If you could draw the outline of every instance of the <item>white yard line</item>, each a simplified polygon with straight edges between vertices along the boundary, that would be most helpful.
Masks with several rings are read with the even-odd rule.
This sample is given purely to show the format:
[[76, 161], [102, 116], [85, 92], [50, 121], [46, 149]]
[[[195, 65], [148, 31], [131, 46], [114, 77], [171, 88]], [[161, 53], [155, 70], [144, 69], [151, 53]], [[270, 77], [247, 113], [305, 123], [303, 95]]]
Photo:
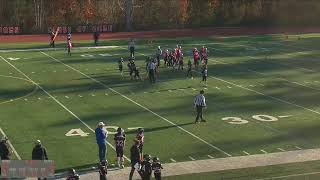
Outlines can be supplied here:
[[212, 148], [217, 150], [226, 155], [230, 157], [232, 155], [228, 153], [216, 146], [210, 143], [196, 135], [187, 130], [176, 124], [164, 117], [160, 115], [146, 107], [142, 105], [123, 94], [110, 87], [98, 80], [76, 69], [71, 66], [66, 64], [55, 58], [47, 54], [48, 53], [40, 52], [43, 54], [57, 62], [58, 62], [73, 70], [86, 77], [99, 84], [117, 94], [124, 98], [140, 107], [145, 110], [153, 114], [159, 118], [165, 121], [183, 131], [198, 140], [206, 144]]
[[[19, 161], [20, 159], [21, 161], [21, 158], [17, 151], [15, 149], [10, 140], [7, 141], [11, 149]], [[3, 130], [2, 129], [1, 127], [0, 130], [0, 131], [3, 136], [3, 137], [7, 137]]]
[[[87, 124], [83, 121], [75, 114], [64, 105], [48, 92], [41, 86], [37, 83], [34, 81], [28, 76], [19, 69], [9, 62], [4, 58], [1, 55], [0, 58], [8, 64], [25, 77], [29, 80], [44, 92], [50, 97], [58, 104], [64, 109], [68, 112], [74, 117], [78, 120], [84, 125], [91, 131], [94, 133], [96, 132]], [[115, 147], [111, 144], [108, 141], [107, 143], [111, 148], [115, 150]], [[130, 162], [130, 159], [125, 156], [123, 157]]]

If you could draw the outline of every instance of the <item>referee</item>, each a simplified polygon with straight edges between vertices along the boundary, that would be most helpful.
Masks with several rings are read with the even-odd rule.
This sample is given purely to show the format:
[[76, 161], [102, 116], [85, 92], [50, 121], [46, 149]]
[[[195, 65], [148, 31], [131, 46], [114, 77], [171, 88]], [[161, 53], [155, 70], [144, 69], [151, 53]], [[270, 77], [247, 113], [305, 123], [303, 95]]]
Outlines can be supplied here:
[[199, 117], [201, 120], [201, 122], [205, 122], [207, 121], [203, 119], [203, 108], [206, 108], [206, 104], [204, 95], [204, 91], [202, 90], [201, 89], [200, 94], [197, 95], [194, 100], [194, 106], [196, 110], [197, 114], [196, 118], [195, 123], [199, 123]]

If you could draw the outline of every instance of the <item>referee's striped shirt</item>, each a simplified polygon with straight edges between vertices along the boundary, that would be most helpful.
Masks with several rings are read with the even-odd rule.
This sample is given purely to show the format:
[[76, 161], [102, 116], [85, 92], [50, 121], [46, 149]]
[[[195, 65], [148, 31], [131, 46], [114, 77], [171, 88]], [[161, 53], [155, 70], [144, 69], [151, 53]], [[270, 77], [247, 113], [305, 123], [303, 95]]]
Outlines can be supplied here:
[[195, 97], [194, 101], [194, 105], [199, 106], [205, 107], [206, 105], [205, 98], [203, 94], [199, 94]]

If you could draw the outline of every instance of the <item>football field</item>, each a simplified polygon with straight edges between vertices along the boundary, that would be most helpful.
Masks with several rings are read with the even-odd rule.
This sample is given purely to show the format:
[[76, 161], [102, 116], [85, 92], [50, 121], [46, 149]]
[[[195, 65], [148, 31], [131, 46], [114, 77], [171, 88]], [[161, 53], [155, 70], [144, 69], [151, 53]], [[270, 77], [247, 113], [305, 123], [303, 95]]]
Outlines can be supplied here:
[[[119, 72], [117, 62], [120, 57], [128, 58], [127, 40], [114, 40], [102, 41], [99, 47], [89, 47], [90, 41], [76, 42], [71, 56], [67, 55], [62, 42], [56, 50], [40, 49], [47, 46], [41, 43], [0, 44], [0, 127], [9, 138], [18, 155], [23, 159], [30, 159], [35, 139], [40, 139], [47, 149], [49, 158], [55, 160], [57, 170], [73, 167], [83, 168], [94, 166], [98, 160], [98, 151], [95, 139], [94, 131], [99, 121], [105, 121], [109, 133], [108, 160], [111, 165], [117, 161], [113, 145], [113, 134], [117, 127], [122, 127], [127, 135], [125, 153], [127, 157], [138, 127], [145, 128], [145, 141], [144, 152], [160, 158], [163, 163], [177, 162], [251, 155], [319, 148], [320, 140], [320, 89], [319, 34], [289, 35], [288, 37], [281, 35], [193, 38], [162, 38], [150, 40], [140, 38], [136, 42], [136, 63], [144, 80], [130, 80], [126, 65], [123, 78]], [[183, 71], [165, 67], [161, 64], [159, 80], [154, 84], [150, 84], [146, 76], [145, 65], [146, 56], [154, 55], [157, 46], [172, 49], [178, 44], [183, 47], [185, 68]], [[200, 69], [194, 69], [194, 79], [186, 78], [186, 65], [191, 56], [191, 50], [196, 46], [199, 50], [203, 45], [208, 46], [209, 53], [207, 86], [202, 85]], [[193, 107], [193, 98], [204, 88], [208, 108], [204, 112], [206, 123], [194, 124], [195, 114]]]

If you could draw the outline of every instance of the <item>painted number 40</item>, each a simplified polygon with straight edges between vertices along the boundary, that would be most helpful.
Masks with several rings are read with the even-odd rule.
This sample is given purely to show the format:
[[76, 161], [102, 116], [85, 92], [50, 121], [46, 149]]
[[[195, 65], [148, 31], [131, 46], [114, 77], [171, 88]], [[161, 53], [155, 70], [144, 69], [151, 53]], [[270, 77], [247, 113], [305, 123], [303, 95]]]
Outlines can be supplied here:
[[[238, 125], [245, 124], [249, 123], [249, 120], [243, 119], [240, 117], [226, 117], [222, 118], [223, 121], [227, 121], [230, 124], [236, 124]], [[274, 122], [279, 120], [278, 118], [273, 116], [267, 115], [253, 115], [252, 118], [259, 121], [266, 122]], [[279, 118], [290, 117], [288, 116], [279, 116]]]

